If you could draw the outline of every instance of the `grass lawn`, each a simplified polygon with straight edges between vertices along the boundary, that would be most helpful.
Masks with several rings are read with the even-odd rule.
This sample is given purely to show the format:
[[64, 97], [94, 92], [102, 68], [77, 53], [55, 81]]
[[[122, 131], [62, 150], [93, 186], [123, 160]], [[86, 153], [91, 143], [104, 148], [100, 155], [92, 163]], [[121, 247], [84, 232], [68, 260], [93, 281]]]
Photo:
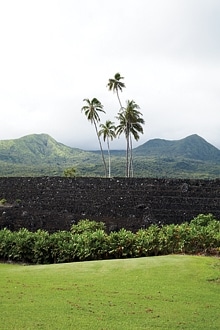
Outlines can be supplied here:
[[81, 329], [111, 330], [160, 329], [182, 329], [197, 330], [220, 329], [220, 258], [178, 255], [164, 256], [134, 259], [95, 261], [64, 264], [26, 266], [11, 264], [0, 264], [0, 330], [41, 329]]

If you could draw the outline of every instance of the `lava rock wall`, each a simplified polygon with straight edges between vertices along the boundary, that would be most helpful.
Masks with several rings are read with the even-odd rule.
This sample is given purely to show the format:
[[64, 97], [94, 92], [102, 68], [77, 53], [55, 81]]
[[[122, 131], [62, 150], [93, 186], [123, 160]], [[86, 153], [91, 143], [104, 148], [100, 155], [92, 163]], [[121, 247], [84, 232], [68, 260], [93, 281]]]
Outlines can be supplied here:
[[[179, 224], [190, 220], [201, 213], [207, 214], [211, 213], [220, 220], [220, 179], [210, 180], [155, 179], [151, 178], [113, 178], [109, 179], [101, 178], [70, 178], [48, 177], [28, 178], [24, 177], [14, 178], [2, 178], [0, 180], [0, 229], [7, 228], [14, 230], [24, 227], [32, 231], [42, 229], [52, 232], [59, 230], [69, 230], [71, 225], [83, 219], [102, 221], [106, 224], [108, 231], [124, 228], [135, 232], [141, 228], [146, 228], [151, 224], [168, 224], [172, 223]], [[1, 205], [2, 199], [7, 202]]]

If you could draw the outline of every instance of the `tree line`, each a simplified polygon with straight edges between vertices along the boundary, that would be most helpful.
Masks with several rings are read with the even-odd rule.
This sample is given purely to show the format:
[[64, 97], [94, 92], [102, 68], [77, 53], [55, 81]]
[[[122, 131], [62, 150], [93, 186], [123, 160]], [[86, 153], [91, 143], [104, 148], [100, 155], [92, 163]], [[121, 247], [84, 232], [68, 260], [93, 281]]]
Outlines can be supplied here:
[[[124, 81], [121, 81], [125, 78], [121, 76], [120, 73], [116, 73], [113, 78], [109, 79], [107, 86], [109, 90], [116, 93], [119, 104], [119, 110], [118, 114], [116, 118], [119, 122], [118, 126], [112, 121], [108, 119], [105, 123], [100, 123], [100, 118], [99, 113], [105, 113], [104, 107], [102, 103], [96, 98], [91, 99], [91, 100], [87, 98], [83, 100], [86, 104], [82, 107], [81, 111], [83, 112], [94, 127], [98, 140], [99, 144], [106, 177], [111, 177], [111, 166], [110, 143], [114, 138], [118, 137], [123, 134], [124, 134], [126, 141], [126, 177], [133, 177], [134, 173], [133, 164], [132, 145], [132, 141], [133, 137], [137, 142], [139, 139], [141, 134], [143, 134], [143, 126], [145, 122], [142, 117], [143, 115], [140, 111], [139, 105], [133, 100], [127, 100], [124, 107], [122, 104], [119, 94], [125, 87]], [[103, 140], [107, 142], [108, 156], [108, 167], [107, 167], [101, 141], [101, 137], [103, 137]]]

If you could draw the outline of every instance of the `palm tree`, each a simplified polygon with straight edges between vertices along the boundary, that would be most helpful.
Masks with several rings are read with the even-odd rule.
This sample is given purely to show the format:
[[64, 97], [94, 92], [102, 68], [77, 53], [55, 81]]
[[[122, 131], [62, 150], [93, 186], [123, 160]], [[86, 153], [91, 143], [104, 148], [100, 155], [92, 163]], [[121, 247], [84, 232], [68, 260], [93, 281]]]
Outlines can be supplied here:
[[125, 112], [123, 111], [124, 112], [119, 112], [117, 117], [115, 117], [119, 120], [119, 124], [116, 128], [116, 133], [118, 136], [122, 134], [123, 133], [125, 134], [126, 142], [127, 142], [126, 155], [126, 176], [128, 176], [128, 172], [129, 156], [130, 143], [129, 136], [129, 126], [127, 121]]
[[86, 102], [86, 105], [81, 108], [81, 111], [84, 112], [88, 120], [89, 121], [94, 125], [95, 129], [98, 139], [100, 147], [101, 153], [105, 171], [105, 175], [107, 178], [107, 169], [105, 160], [101, 143], [100, 137], [98, 132], [97, 123], [100, 122], [99, 112], [106, 112], [103, 110], [103, 106], [101, 103], [97, 98], [93, 98], [91, 101], [88, 99], [86, 99], [82, 100]]
[[119, 97], [119, 91], [123, 92], [122, 91], [122, 89], [125, 88], [125, 84], [120, 80], [124, 79], [124, 77], [121, 77], [120, 73], [116, 73], [113, 79], [109, 79], [109, 81], [107, 85], [108, 89], [111, 91], [116, 92], [117, 96], [120, 106], [121, 110], [122, 108], [122, 106], [121, 101]]
[[116, 128], [113, 121], [107, 120], [105, 124], [102, 124], [100, 125], [101, 129], [99, 132], [99, 136], [103, 135], [103, 137], [104, 143], [106, 139], [107, 141], [108, 153], [109, 171], [109, 179], [111, 176], [111, 164], [110, 147], [110, 140], [113, 140], [116, 136]]
[[126, 177], [130, 177], [132, 170], [132, 177], [133, 175], [133, 167], [132, 144], [132, 135], [136, 141], [139, 139], [139, 133], [143, 133], [143, 129], [142, 125], [145, 123], [143, 118], [141, 118], [142, 114], [139, 110], [140, 108], [133, 100], [129, 101], [129, 99], [126, 103], [126, 108], [123, 108], [121, 112], [118, 113], [118, 115], [117, 119], [119, 120], [119, 124], [116, 129], [117, 134], [120, 135], [124, 132], [126, 140], [127, 145], [126, 152]]
[[132, 124], [131, 122], [130, 133], [130, 155], [129, 172], [129, 176], [132, 176], [133, 178], [133, 153], [132, 140], [132, 136], [137, 142], [140, 138], [139, 133], [143, 134], [143, 129], [142, 125], [146, 123], [145, 122], [144, 119], [139, 116], [143, 114], [140, 113], [140, 111], [134, 122]]

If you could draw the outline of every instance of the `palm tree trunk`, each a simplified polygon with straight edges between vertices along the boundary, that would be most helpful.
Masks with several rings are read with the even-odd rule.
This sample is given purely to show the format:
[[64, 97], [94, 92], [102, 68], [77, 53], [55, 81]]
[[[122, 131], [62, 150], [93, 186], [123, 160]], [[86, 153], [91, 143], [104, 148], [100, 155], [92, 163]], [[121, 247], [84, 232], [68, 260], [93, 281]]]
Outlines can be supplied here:
[[131, 133], [130, 135], [130, 155], [129, 170], [129, 176], [133, 177], [134, 173], [133, 172], [133, 153], [132, 140]]
[[107, 136], [107, 140], [108, 152], [108, 159], [109, 165], [108, 163], [109, 167], [109, 179], [111, 176], [111, 159], [110, 150], [109, 139]]
[[118, 89], [116, 89], [117, 96], [120, 106], [120, 110], [123, 108], [122, 105], [121, 101], [119, 97]]
[[129, 144], [129, 135], [125, 138], [127, 139], [127, 143], [126, 158], [126, 177], [129, 177], [129, 153], [130, 149]]
[[98, 132], [97, 126], [95, 121], [93, 121], [95, 128], [99, 143], [100, 147], [100, 149], [101, 153], [104, 166], [105, 173], [105, 177], [107, 177], [107, 168], [105, 160], [103, 151], [101, 142]]

